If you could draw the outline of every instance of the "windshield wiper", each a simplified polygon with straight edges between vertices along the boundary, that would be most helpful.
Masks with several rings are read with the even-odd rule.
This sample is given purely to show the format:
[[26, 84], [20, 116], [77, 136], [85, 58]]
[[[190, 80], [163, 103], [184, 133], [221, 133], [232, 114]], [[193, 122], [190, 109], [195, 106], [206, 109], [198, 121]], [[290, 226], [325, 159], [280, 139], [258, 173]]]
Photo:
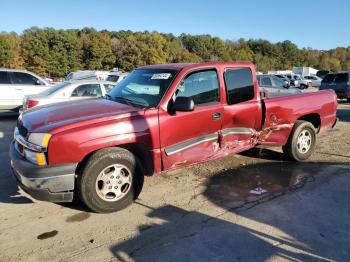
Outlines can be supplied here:
[[146, 107], [145, 105], [138, 103], [131, 99], [126, 98], [121, 96], [112, 97], [110, 96], [112, 99], [117, 100], [121, 100], [126, 102], [127, 104], [132, 106], [135, 105], [143, 108]]

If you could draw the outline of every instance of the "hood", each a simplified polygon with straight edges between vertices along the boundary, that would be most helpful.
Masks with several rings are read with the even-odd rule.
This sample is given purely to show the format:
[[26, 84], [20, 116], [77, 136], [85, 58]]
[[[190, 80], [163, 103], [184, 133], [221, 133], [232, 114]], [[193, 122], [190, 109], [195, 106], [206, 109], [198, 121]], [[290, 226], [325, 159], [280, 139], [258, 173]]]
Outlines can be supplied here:
[[27, 111], [20, 116], [19, 121], [26, 128], [28, 132], [49, 132], [53, 134], [71, 128], [93, 123], [97, 121], [99, 122], [111, 119], [116, 118], [122, 114], [135, 112], [140, 110], [131, 106], [100, 98], [96, 99], [88, 99], [73, 101], [51, 104], [52, 105], [41, 106]]

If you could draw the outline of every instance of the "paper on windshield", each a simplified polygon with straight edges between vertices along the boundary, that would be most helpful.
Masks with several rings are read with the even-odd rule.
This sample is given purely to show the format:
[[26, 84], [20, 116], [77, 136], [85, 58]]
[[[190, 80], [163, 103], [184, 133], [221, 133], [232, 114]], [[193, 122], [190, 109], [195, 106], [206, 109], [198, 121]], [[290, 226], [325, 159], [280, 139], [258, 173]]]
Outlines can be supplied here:
[[153, 79], [169, 79], [170, 76], [171, 78], [171, 74], [169, 73], [159, 73], [155, 74], [152, 74], [154, 75], [150, 78]]

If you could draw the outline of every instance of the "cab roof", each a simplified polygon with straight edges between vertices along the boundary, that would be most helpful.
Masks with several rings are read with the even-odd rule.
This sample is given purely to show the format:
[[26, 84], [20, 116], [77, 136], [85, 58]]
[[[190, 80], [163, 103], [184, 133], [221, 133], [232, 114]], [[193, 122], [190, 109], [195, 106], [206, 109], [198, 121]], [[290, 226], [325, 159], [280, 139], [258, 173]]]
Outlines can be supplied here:
[[187, 69], [193, 69], [195, 68], [215, 66], [215, 67], [219, 66], [226, 67], [234, 66], [236, 67], [243, 66], [247, 67], [248, 66], [252, 66], [253, 64], [254, 63], [243, 61], [241, 62], [212, 62], [192, 63], [178, 63], [160, 64], [143, 66], [136, 69], [160, 69], [171, 70], [175, 70], [179, 71], [186, 68]]

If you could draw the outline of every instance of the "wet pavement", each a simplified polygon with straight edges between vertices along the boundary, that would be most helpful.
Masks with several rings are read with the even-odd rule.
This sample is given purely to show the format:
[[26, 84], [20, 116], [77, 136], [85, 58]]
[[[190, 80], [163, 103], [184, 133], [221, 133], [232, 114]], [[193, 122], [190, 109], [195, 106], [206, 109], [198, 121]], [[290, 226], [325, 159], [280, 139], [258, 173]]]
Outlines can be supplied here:
[[211, 201], [217, 205], [228, 208], [232, 211], [238, 212], [246, 210], [284, 195], [302, 189], [308, 183], [317, 183], [317, 179], [323, 174], [329, 175], [335, 173], [338, 175], [344, 174], [348, 174], [350, 170], [350, 165], [344, 164], [336, 164], [319, 162], [297, 163], [280, 162], [276, 163], [263, 163], [246, 166], [242, 166], [232, 169], [224, 171], [210, 178], [206, 183], [206, 189], [203, 195], [207, 197]]

